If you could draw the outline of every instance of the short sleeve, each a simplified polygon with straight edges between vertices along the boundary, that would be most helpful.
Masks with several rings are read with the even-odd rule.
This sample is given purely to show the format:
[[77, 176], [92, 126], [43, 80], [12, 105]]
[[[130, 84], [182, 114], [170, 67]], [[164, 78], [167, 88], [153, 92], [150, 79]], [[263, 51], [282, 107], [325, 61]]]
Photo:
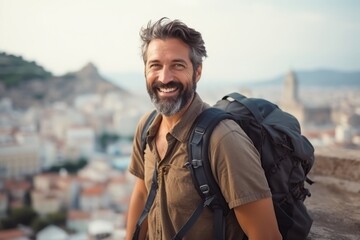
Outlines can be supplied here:
[[210, 162], [214, 176], [219, 185], [222, 192], [230, 208], [232, 208], [264, 198], [270, 197], [271, 193], [266, 179], [264, 171], [261, 165], [259, 154], [257, 150], [252, 143], [251, 139], [247, 136], [240, 126], [233, 121], [229, 120], [223, 121], [215, 128], [210, 141]]

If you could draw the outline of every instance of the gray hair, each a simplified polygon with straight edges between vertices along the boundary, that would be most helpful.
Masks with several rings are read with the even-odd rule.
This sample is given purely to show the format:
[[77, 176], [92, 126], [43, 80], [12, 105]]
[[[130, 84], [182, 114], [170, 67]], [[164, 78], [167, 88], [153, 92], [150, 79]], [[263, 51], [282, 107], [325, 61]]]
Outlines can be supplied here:
[[153, 24], [150, 20], [146, 28], [142, 28], [140, 32], [140, 36], [142, 41], [141, 49], [144, 62], [145, 64], [147, 60], [146, 54], [149, 45], [152, 40], [156, 39], [160, 39], [164, 40], [168, 38], [176, 38], [181, 40], [190, 47], [190, 51], [189, 56], [193, 66], [194, 70], [200, 65], [202, 64], [203, 58], [207, 57], [207, 54], [203, 39], [200, 33], [192, 28], [190, 28], [182, 22], [177, 20], [170, 21], [168, 18], [164, 17], [154, 23]]

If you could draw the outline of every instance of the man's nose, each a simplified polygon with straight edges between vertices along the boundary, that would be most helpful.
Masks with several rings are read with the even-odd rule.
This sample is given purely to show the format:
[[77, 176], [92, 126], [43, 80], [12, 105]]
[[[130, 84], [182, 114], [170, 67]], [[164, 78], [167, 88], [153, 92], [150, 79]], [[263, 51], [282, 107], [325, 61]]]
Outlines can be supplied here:
[[164, 84], [166, 84], [172, 81], [173, 81], [173, 75], [171, 69], [168, 68], [168, 67], [164, 67], [160, 70], [159, 74], [159, 78], [158, 80]]

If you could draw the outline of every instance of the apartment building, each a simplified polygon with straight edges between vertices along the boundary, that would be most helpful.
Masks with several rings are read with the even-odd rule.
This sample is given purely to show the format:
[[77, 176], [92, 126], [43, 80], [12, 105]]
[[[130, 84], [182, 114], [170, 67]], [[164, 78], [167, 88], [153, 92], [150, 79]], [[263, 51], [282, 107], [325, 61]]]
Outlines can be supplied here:
[[86, 211], [76, 210], [69, 210], [67, 216], [67, 222], [66, 224], [67, 228], [72, 230], [76, 232], [84, 233], [88, 231], [88, 227], [91, 220], [91, 215], [90, 213]]
[[107, 192], [106, 191], [105, 185], [101, 184], [97, 184], [97, 185], [86, 188], [81, 192], [79, 199], [79, 208], [85, 211], [93, 211], [95, 210], [107, 208], [109, 205], [109, 196]]
[[78, 203], [77, 198], [79, 194], [79, 190], [80, 188], [76, 177], [71, 176], [64, 174], [53, 174], [41, 174], [34, 177], [34, 188], [31, 192], [32, 203], [35, 211], [42, 215], [57, 212], [63, 209], [67, 209], [76, 208]]
[[35, 133], [28, 132], [24, 132], [18, 129], [9, 129], [0, 131], [0, 175], [5, 178], [22, 178], [26, 176], [33, 175], [40, 172], [41, 165], [39, 159], [39, 149], [38, 138]]

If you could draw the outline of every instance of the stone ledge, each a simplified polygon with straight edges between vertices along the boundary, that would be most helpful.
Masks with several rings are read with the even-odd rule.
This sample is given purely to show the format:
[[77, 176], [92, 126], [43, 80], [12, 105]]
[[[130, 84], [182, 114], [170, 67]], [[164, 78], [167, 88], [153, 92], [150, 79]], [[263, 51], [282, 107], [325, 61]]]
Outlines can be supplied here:
[[319, 176], [330, 177], [339, 179], [344, 180], [349, 182], [353, 182], [360, 183], [360, 150], [355, 150], [327, 148], [316, 148], [315, 153], [315, 162], [313, 167], [311, 171], [311, 174]]

